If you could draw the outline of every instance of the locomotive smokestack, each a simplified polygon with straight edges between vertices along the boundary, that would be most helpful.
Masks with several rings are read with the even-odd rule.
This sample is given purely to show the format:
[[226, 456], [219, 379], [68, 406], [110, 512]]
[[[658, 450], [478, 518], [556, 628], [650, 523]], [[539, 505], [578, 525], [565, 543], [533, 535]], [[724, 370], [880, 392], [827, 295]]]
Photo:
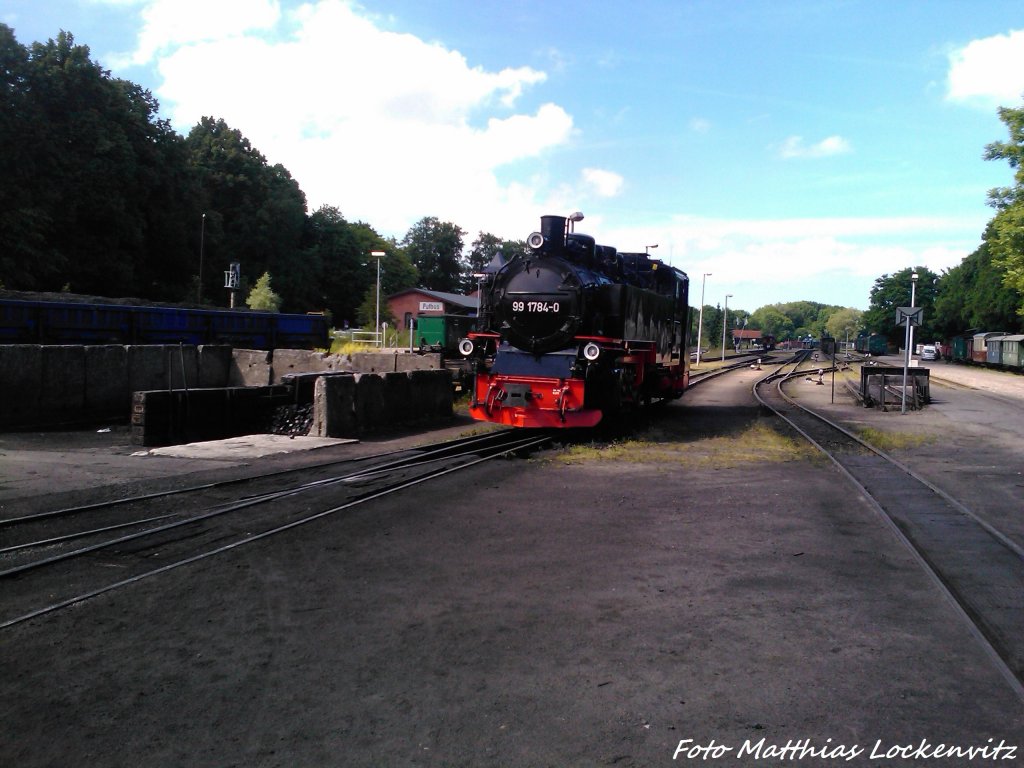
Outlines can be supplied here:
[[541, 216], [541, 232], [547, 245], [552, 248], [561, 249], [565, 247], [566, 217], [553, 215]]

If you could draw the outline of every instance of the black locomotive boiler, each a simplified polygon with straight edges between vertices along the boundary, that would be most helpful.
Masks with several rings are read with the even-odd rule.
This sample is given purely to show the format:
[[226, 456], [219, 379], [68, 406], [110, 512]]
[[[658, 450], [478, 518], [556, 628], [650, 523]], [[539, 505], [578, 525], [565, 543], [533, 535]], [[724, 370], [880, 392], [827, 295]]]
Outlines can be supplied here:
[[659, 399], [678, 398], [688, 386], [688, 275], [642, 253], [620, 253], [613, 247], [597, 244], [592, 236], [569, 231], [566, 217], [543, 216], [540, 230], [528, 238], [529, 253], [489, 266], [482, 281], [478, 329], [460, 343], [460, 352], [471, 360], [475, 376], [470, 414], [476, 419], [520, 427], [593, 427], [605, 416]]

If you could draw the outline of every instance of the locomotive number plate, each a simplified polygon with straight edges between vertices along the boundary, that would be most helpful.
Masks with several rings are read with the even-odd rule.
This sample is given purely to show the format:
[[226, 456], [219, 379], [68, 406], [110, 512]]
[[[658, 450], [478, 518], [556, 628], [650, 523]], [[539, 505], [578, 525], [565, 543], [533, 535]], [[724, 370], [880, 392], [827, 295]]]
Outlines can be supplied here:
[[512, 301], [512, 310], [515, 312], [522, 312], [557, 313], [561, 310], [559, 302], [527, 301]]

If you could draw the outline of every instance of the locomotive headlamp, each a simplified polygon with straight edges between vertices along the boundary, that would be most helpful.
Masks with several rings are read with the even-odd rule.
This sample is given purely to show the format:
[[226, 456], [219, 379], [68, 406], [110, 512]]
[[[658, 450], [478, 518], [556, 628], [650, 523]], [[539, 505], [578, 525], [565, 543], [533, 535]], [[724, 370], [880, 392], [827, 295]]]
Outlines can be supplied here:
[[588, 342], [583, 349], [583, 355], [586, 360], [593, 362], [599, 358], [601, 351], [600, 347], [594, 342]]
[[543, 247], [545, 240], [543, 235], [539, 232], [532, 232], [527, 239], [527, 245], [532, 249], [537, 250]]
[[472, 340], [467, 338], [460, 340], [458, 346], [459, 352], [464, 356], [470, 356], [474, 350], [474, 344]]

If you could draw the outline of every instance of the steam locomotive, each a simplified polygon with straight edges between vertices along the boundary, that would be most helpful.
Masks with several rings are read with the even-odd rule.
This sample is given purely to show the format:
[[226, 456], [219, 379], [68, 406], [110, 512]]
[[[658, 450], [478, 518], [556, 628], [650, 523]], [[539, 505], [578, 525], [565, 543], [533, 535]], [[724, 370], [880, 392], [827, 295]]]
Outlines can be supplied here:
[[603, 417], [658, 400], [680, 397], [688, 384], [689, 281], [686, 273], [640, 253], [620, 253], [613, 247], [597, 244], [593, 237], [571, 231], [568, 218], [550, 215], [541, 217], [541, 230], [528, 236], [529, 252], [504, 262], [496, 259], [485, 271], [481, 284], [481, 299], [477, 330], [460, 341], [459, 348], [475, 373], [470, 413], [475, 419], [526, 428], [594, 427]]

